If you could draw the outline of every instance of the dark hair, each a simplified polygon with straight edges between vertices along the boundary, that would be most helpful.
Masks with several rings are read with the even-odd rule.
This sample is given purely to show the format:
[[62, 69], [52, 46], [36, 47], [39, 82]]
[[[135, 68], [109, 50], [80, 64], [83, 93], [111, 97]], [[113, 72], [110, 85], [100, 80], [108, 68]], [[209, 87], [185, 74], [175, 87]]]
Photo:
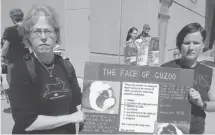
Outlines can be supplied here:
[[10, 14], [11, 19], [13, 19], [17, 22], [19, 22], [23, 20], [24, 14], [21, 9], [11, 9], [9, 14]]
[[185, 36], [192, 33], [199, 32], [200, 32], [203, 39], [203, 42], [205, 42], [206, 36], [206, 32], [204, 28], [198, 23], [191, 23], [182, 28], [180, 32], [178, 33], [176, 41], [176, 45], [179, 50], [181, 50], [181, 46], [183, 43]]
[[130, 28], [127, 34], [126, 41], [130, 40], [131, 36], [130, 34], [135, 30], [138, 31], [138, 29], [134, 27], [133, 27], [131, 28]]

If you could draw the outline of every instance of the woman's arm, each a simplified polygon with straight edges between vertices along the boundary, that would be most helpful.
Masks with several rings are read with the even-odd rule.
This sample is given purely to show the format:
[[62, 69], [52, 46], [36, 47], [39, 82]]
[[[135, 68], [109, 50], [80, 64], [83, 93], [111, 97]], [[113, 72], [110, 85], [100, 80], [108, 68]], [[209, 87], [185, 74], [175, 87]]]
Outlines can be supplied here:
[[214, 81], [215, 77], [215, 75], [212, 80], [211, 86], [209, 91], [208, 92], [209, 101], [208, 102], [204, 101], [203, 100], [200, 93], [196, 90], [192, 88], [190, 89], [189, 94], [189, 98], [191, 102], [192, 102], [203, 109], [208, 112], [215, 112], [215, 79]]
[[9, 44], [11, 44], [6, 40], [3, 41], [2, 51], [2, 55], [0, 56], [5, 57], [7, 53], [9, 48]]
[[211, 87], [209, 91], [208, 92], [209, 102], [207, 102], [207, 106], [205, 110], [205, 111], [210, 112], [215, 112], [215, 71], [214, 69], [212, 80]]
[[12, 115], [15, 122], [15, 133], [24, 133], [25, 131], [42, 130], [46, 130], [51, 129], [65, 125], [71, 123], [78, 123], [83, 121], [84, 119], [83, 112], [79, 111], [68, 115], [56, 116], [50, 116], [38, 115], [38, 114], [35, 108], [34, 94], [31, 91], [29, 86], [21, 86], [21, 83], [19, 86], [15, 85], [16, 86], [11, 86], [9, 92], [9, 97], [12, 111]]
[[3, 43], [2, 48], [2, 55], [0, 56], [5, 57], [8, 51], [10, 43], [11, 42], [9, 32], [9, 28], [6, 28], [3, 34], [3, 36], [1, 40], [2, 40], [2, 45]]
[[126, 41], [126, 45], [124, 47], [124, 61], [126, 64], [130, 64], [130, 57], [128, 56], [129, 52], [129, 46], [127, 42]]
[[35, 121], [27, 128], [26, 127], [26, 131], [41, 130], [46, 130], [55, 128], [71, 123], [78, 123], [83, 121], [84, 119], [84, 117], [83, 112], [79, 111], [72, 114], [59, 116], [49, 116], [39, 115]]

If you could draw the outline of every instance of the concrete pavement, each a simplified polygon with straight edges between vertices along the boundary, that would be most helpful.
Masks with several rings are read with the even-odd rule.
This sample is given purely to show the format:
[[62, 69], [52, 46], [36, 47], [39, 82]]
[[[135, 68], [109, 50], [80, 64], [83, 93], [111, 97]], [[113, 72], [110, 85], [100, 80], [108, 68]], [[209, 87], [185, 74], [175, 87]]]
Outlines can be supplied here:
[[4, 113], [3, 111], [4, 109], [9, 107], [9, 104], [7, 104], [6, 100], [1, 100], [1, 134], [11, 134], [12, 129], [14, 124], [14, 122], [12, 118], [11, 113]]

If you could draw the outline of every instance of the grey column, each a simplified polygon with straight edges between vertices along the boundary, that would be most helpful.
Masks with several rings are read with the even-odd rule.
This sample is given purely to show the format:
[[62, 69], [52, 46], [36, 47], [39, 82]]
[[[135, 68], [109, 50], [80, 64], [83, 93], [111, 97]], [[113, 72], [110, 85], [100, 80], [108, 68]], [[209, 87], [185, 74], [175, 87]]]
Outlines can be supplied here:
[[159, 40], [160, 57], [160, 65], [162, 65], [164, 63], [165, 59], [166, 43], [166, 38], [168, 25], [168, 21], [170, 17], [169, 14], [169, 9], [172, 4], [173, 0], [160, 0], [161, 5], [160, 10], [160, 12], [158, 14], [158, 28], [159, 38], [160, 42]]

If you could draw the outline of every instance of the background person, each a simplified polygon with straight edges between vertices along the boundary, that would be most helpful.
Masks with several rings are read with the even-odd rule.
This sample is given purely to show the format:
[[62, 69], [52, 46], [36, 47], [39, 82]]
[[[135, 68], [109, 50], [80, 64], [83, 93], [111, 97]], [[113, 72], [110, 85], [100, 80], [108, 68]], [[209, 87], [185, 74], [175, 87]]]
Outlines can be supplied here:
[[2, 50], [1, 61], [3, 65], [1, 66], [4, 66], [8, 65], [7, 68], [7, 80], [9, 83], [10, 79], [10, 68], [12, 68], [13, 64], [18, 63], [26, 53], [30, 52], [29, 51], [26, 47], [25, 49], [25, 44], [23, 43], [23, 39], [24, 31], [22, 25], [24, 14], [21, 9], [14, 9], [10, 10], [10, 16], [14, 25], [15, 26], [7, 27], [5, 30], [2, 39], [1, 38], [2, 44]]
[[201, 52], [202, 52], [205, 45], [204, 43], [206, 38], [206, 32], [200, 24], [196, 23], [192, 23], [187, 25], [178, 33], [176, 44], [181, 53], [181, 58], [166, 63], [161, 66], [166, 67], [178, 68], [189, 69], [193, 69], [194, 71], [194, 83], [193, 88], [190, 89], [189, 94], [189, 98], [191, 105], [191, 120], [190, 133], [193, 134], [203, 134], [205, 129], [205, 121], [206, 115], [205, 111], [210, 112], [215, 112], [215, 78], [212, 79], [213, 71], [213, 69], [202, 64], [197, 61], [197, 59]]
[[149, 35], [150, 29], [150, 25], [148, 24], [144, 24], [142, 32], [137, 36], [137, 39], [142, 39], [146, 37], [152, 37]]
[[[2, 37], [1, 42], [1, 50], [2, 48], [1, 56], [1, 60], [2, 74], [6, 74], [6, 79], [8, 84], [9, 84], [11, 76], [11, 68], [15, 65], [13, 64], [18, 64], [19, 62], [25, 54], [29, 52], [22, 41], [23, 41], [24, 30], [22, 26], [22, 22], [23, 20], [24, 14], [21, 9], [16, 9], [16, 8], [10, 10], [9, 14], [14, 24], [14, 26], [8, 27], [5, 30]], [[5, 108], [4, 111], [6, 113], [10, 113], [11, 111], [11, 109], [9, 108]], [[7, 90], [8, 89], [4, 89], [4, 94], [7, 94]], [[7, 95], [5, 96], [8, 97]]]
[[136, 42], [137, 32], [138, 32], [137, 28], [133, 27], [129, 29], [126, 39], [126, 45], [124, 47], [124, 62], [127, 64], [132, 65], [136, 65], [137, 59], [137, 48], [136, 44], [135, 40]]

